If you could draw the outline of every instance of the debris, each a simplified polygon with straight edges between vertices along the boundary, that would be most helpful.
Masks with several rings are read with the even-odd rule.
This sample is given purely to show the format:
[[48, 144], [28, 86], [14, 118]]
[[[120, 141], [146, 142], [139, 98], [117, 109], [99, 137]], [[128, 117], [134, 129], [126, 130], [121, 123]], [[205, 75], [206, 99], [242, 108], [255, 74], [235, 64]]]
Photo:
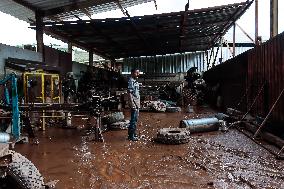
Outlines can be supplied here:
[[124, 130], [128, 129], [130, 121], [128, 120], [123, 120], [125, 121], [121, 121], [114, 123], [110, 124], [109, 127], [110, 130]]
[[181, 108], [179, 107], [167, 107], [166, 110], [166, 112], [171, 112], [172, 113], [177, 112], [181, 112]]
[[158, 131], [156, 141], [159, 142], [167, 144], [181, 144], [188, 143], [189, 141], [190, 134], [189, 130], [182, 128], [163, 128]]

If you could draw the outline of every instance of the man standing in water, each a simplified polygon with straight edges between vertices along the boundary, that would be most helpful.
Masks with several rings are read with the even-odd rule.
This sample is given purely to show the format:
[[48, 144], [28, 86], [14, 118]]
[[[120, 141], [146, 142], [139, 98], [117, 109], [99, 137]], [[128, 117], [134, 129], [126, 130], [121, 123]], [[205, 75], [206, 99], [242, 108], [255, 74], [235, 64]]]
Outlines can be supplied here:
[[139, 84], [137, 80], [139, 75], [139, 70], [137, 69], [132, 69], [131, 71], [131, 75], [128, 80], [128, 86], [129, 102], [129, 106], [131, 109], [131, 117], [130, 124], [128, 130], [128, 140], [133, 141], [137, 141], [138, 139], [138, 137], [136, 133], [136, 127], [138, 119], [139, 113], [140, 103]]

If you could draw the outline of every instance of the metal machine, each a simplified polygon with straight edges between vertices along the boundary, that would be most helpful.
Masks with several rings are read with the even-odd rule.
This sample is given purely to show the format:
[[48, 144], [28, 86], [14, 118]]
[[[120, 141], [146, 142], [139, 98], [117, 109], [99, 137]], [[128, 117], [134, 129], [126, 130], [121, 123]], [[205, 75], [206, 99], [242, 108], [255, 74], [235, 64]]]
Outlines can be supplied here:
[[27, 72], [23, 73], [24, 96], [25, 103], [60, 103], [61, 97], [61, 92], [60, 79], [59, 74], [53, 74], [47, 73], [42, 70], [36, 70], [38, 71], [31, 72]]
[[[4, 86], [4, 96], [5, 98], [3, 106], [6, 109], [10, 110], [12, 115], [11, 133], [13, 137], [17, 140], [20, 138], [21, 131], [20, 128], [20, 116], [18, 104], [18, 100], [17, 83], [17, 79], [15, 74], [11, 74], [7, 76], [2, 80], [0, 80], [0, 85]], [[7, 134], [5, 133], [0, 133], [2, 139], [5, 134], [7, 136]], [[11, 85], [11, 91], [9, 91], [8, 86], [9, 85]], [[8, 142], [8, 138], [6, 137], [6, 140], [3, 140], [3, 142]], [[11, 95], [11, 99], [10, 97]]]

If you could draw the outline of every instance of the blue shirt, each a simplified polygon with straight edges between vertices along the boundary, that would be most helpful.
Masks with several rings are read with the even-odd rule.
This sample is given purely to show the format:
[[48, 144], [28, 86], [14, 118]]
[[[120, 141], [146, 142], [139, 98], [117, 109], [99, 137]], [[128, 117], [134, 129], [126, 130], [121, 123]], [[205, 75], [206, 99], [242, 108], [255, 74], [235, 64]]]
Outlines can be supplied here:
[[129, 77], [128, 82], [128, 92], [134, 96], [135, 98], [140, 99], [139, 89], [139, 85], [138, 81], [131, 77]]

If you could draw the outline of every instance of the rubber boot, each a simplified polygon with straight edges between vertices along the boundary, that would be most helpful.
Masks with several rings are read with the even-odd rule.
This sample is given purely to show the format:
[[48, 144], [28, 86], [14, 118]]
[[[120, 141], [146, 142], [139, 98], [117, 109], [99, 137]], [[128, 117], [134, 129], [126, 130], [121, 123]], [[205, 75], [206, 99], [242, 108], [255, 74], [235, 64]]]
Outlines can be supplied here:
[[128, 130], [128, 140], [133, 141], [138, 141], [138, 139], [135, 135], [135, 131], [131, 130]]

